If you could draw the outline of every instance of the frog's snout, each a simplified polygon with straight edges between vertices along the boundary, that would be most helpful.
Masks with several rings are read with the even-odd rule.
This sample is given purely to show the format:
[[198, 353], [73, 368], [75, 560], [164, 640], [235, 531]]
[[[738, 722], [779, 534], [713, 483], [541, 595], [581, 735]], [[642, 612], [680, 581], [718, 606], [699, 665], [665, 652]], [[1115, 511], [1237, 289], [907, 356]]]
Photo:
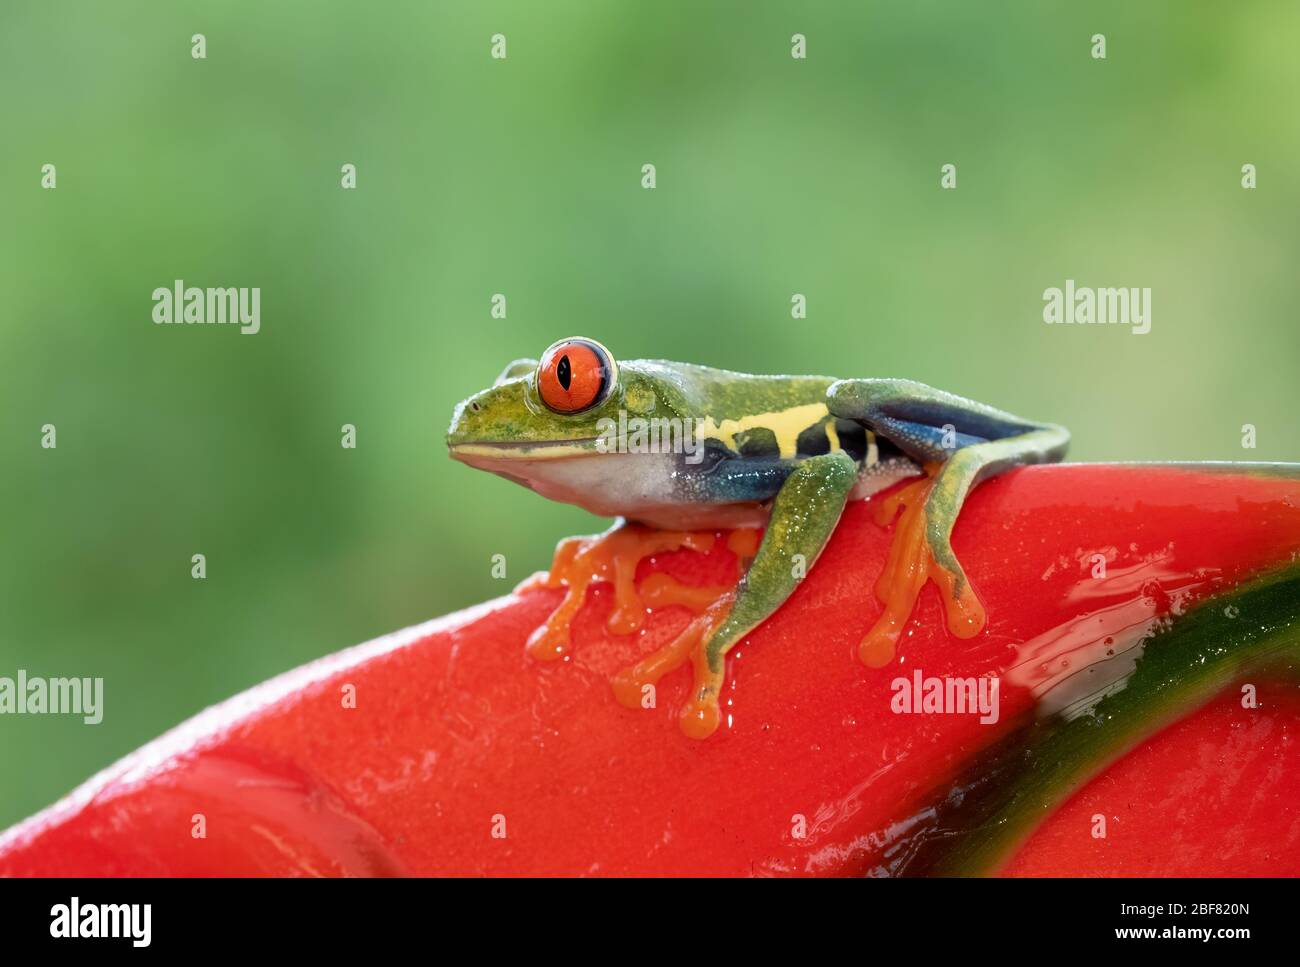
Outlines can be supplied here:
[[449, 449], [453, 451], [452, 455], [455, 456], [455, 447], [468, 439], [466, 431], [467, 422], [472, 415], [480, 412], [481, 408], [479, 403], [472, 398], [458, 404], [453, 412], [452, 418], [446, 433], [446, 442]]
[[446, 441], [453, 457], [460, 458], [456, 451], [458, 447], [467, 444], [477, 444], [507, 438], [506, 429], [496, 416], [501, 410], [501, 388], [493, 387], [466, 398], [456, 405], [446, 435]]

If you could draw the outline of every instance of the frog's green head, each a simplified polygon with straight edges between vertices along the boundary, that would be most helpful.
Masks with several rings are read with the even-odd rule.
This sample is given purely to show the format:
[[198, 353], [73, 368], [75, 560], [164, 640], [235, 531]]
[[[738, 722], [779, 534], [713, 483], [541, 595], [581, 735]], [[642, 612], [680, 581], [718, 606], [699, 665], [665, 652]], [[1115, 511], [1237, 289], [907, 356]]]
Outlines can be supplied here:
[[530, 476], [524, 469], [535, 463], [607, 452], [598, 443], [619, 421], [621, 410], [628, 416], [649, 416], [655, 407], [657, 396], [650, 377], [634, 372], [623, 373], [607, 349], [592, 339], [574, 337], [558, 341], [548, 348], [539, 361], [522, 359], [511, 362], [493, 385], [458, 404], [446, 439], [453, 458], [526, 482]]

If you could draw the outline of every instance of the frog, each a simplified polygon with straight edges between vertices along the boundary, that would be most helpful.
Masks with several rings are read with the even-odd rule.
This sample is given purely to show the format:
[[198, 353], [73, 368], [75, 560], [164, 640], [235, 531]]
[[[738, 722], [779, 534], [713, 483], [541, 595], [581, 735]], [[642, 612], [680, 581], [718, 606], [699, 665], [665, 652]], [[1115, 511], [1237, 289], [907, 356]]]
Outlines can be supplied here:
[[[594, 581], [612, 581], [616, 599], [607, 624], [616, 635], [639, 630], [647, 609], [680, 603], [696, 614], [676, 639], [614, 677], [615, 698], [628, 707], [650, 707], [641, 700], [663, 675], [689, 662], [694, 682], [679, 715], [682, 731], [702, 739], [718, 730], [727, 655], [787, 601], [816, 564], [850, 501], [872, 499], [881, 526], [897, 522], [883, 571], [874, 590], [884, 609], [859, 641], [858, 656], [871, 669], [889, 665], [923, 587], [932, 580], [944, 599], [947, 629], [959, 639], [977, 636], [986, 624], [985, 610], [951, 544], [953, 528], [969, 494], [979, 483], [1016, 467], [1063, 460], [1071, 436], [1063, 426], [1028, 419], [909, 379], [747, 374], [701, 365], [654, 359], [618, 360], [596, 339], [576, 335], [556, 341], [537, 358], [517, 358], [486, 388], [456, 405], [446, 439], [451, 458], [522, 485], [543, 496], [616, 520], [609, 532], [565, 540], [557, 547], [551, 568], [520, 587], [565, 587], [565, 598], [527, 641], [529, 653], [544, 661], [567, 657], [571, 645], [570, 624]], [[657, 572], [637, 585], [636, 568], [641, 559], [674, 550], [710, 551], [724, 533], [742, 572], [733, 586], [689, 587]]]

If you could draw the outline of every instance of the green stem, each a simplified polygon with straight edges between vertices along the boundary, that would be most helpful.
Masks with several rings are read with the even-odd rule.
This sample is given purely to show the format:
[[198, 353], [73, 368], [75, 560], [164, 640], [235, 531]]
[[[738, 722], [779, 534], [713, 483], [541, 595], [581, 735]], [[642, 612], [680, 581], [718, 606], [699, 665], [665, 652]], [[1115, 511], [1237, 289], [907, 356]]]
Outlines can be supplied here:
[[1025, 724], [978, 755], [956, 778], [923, 798], [900, 836], [887, 837], [882, 862], [872, 873], [891, 875], [985, 875], [994, 873], [1045, 818], [1077, 789], [1134, 746], [1209, 701], [1231, 682], [1249, 674], [1292, 679], [1300, 668], [1300, 566], [1292, 565], [1202, 601], [1145, 641], [1143, 654], [1121, 690], [1102, 699], [1091, 713], [1067, 721], [1059, 715]]

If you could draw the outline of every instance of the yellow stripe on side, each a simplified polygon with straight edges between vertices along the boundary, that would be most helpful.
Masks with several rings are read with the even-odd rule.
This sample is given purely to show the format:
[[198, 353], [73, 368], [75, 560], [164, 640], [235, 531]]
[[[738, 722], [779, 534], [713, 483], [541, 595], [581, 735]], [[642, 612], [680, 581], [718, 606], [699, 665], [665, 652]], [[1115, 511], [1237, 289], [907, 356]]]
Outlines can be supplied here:
[[831, 451], [840, 450], [840, 442], [834, 419], [829, 419], [826, 425], [826, 434]]
[[797, 455], [797, 440], [800, 433], [826, 416], [829, 412], [825, 403], [811, 403], [779, 411], [756, 414], [737, 419], [726, 419], [717, 424], [710, 418], [703, 419], [704, 437], [718, 439], [734, 452], [738, 449], [735, 438], [741, 432], [758, 428], [765, 428], [772, 431], [776, 439], [780, 455], [784, 459], [791, 459]]

